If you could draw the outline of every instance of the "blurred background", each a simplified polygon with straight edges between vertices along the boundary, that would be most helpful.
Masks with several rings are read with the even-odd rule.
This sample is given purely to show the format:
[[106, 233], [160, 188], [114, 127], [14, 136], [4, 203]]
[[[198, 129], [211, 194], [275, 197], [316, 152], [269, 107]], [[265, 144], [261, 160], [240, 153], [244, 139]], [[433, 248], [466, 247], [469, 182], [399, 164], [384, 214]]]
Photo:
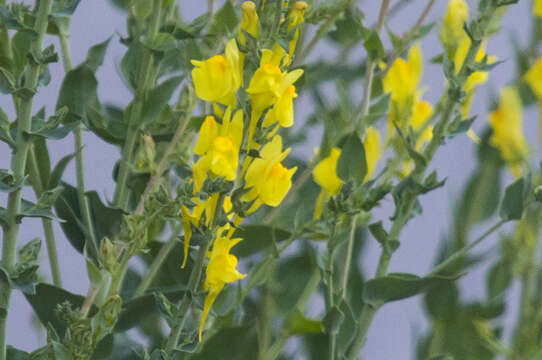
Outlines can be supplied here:
[[[438, 164], [439, 178], [447, 177], [446, 186], [421, 197], [423, 215], [409, 222], [402, 235], [401, 244], [391, 263], [390, 272], [427, 273], [434, 261], [440, 239], [447, 233], [455, 205], [454, 201], [473, 167], [475, 147], [469, 138], [463, 135], [448, 141], [438, 152], [432, 164]], [[118, 40], [126, 35], [124, 15], [107, 0], [83, 0], [72, 18], [70, 43], [73, 63], [77, 65], [85, 59], [88, 48], [113, 36], [103, 65], [97, 72], [99, 83], [98, 95], [102, 103], [126, 106], [133, 97], [118, 75], [119, 64], [125, 48]], [[403, 301], [386, 305], [383, 311], [378, 312], [371, 328], [363, 354], [365, 359], [405, 359], [414, 357], [417, 336], [428, 330], [420, 296]], [[531, 2], [523, 0], [508, 10], [502, 21], [502, 29], [487, 45], [487, 53], [505, 61], [490, 73], [489, 81], [478, 91], [471, 110], [471, 114], [479, 114], [473, 128], [480, 131], [486, 124], [490, 99], [498, 95], [498, 90], [515, 78], [515, 68], [512, 42], [526, 45], [531, 25], [524, 20], [530, 18]], [[86, 132], [84, 139], [84, 148], [87, 189], [97, 191], [106, 199], [112, 199], [114, 188], [112, 169], [119, 156], [119, 149]], [[23, 350], [29, 351], [45, 344], [45, 331], [35, 333], [31, 308], [19, 292], [14, 292], [8, 322], [8, 343]], [[438, 0], [425, 22], [438, 22], [421, 44], [426, 61], [422, 84], [427, 88], [424, 98], [434, 103], [442, 93], [445, 81], [441, 66], [429, 64], [428, 60], [443, 51], [437, 36], [439, 23], [448, 1]], [[59, 225], [54, 224], [64, 287], [74, 293], [85, 294], [89, 285], [83, 259], [65, 239]], [[39, 92], [34, 102], [34, 112], [45, 106], [49, 114], [53, 111], [64, 72], [61, 62], [50, 65], [52, 80], [49, 86]], [[410, 28], [429, 0], [410, 0], [399, 14], [390, 18], [387, 25], [395, 33], [402, 33]], [[469, 300], [484, 296], [487, 265], [482, 264], [460, 279], [461, 294]], [[538, 114], [535, 106], [524, 111], [525, 133], [531, 145], [534, 160], [540, 161], [540, 148], [538, 140]], [[364, 256], [357, 260], [368, 276], [374, 273], [380, 251], [379, 245], [372, 239], [368, 239]], [[20, 244], [42, 235], [41, 220], [24, 218], [19, 237]], [[180, 0], [183, 19], [192, 19], [207, 11], [207, 1]], [[69, 136], [63, 140], [49, 143], [52, 164], [73, 151], [73, 138]], [[509, 321], [517, 316], [519, 293], [516, 285], [508, 294], [506, 315], [503, 320], [507, 325], [506, 340], [513, 325]], [[308, 62], [324, 58], [335, 58], [340, 55], [333, 43], [323, 40], [308, 58]], [[300, 93], [296, 105], [296, 126], [304, 122], [311, 111], [312, 104], [308, 94]], [[313, 157], [313, 148], [320, 143], [321, 129], [316, 129], [308, 135], [309, 141], [304, 148], [295, 150], [296, 155], [303, 158]], [[375, 24], [380, 1], [359, 1], [358, 7], [365, 13], [367, 25]], [[388, 199], [375, 215], [375, 220], [386, 219], [393, 213], [393, 203]], [[0, 143], [0, 168], [10, 168], [10, 151], [6, 144]], [[12, 120], [15, 116], [10, 96], [0, 95], [0, 106]], [[497, 248], [497, 234], [476, 249], [481, 252]], [[350, 53], [348, 61], [357, 61], [366, 55], [360, 44]], [[75, 183], [75, 165], [71, 162], [63, 178], [68, 182]], [[44, 265], [39, 273], [46, 279], [50, 278], [45, 251], [41, 251]], [[361, 97], [361, 83], [352, 94], [353, 101], [357, 103]], [[57, 38], [46, 36], [44, 46], [53, 43], [58, 50]], [[27, 188], [22, 196], [35, 201], [34, 194]], [[483, 232], [493, 220], [478, 225], [477, 231]], [[0, 205], [8, 201], [3, 192], [0, 196]], [[474, 10], [478, 1], [470, 0], [468, 5]], [[316, 29], [308, 24], [305, 29], [310, 33]], [[330, 82], [328, 91], [334, 91], [334, 84]], [[511, 177], [508, 173], [505, 184], [510, 183]], [[389, 46], [388, 35], [382, 37]], [[224, 1], [217, 1], [218, 7]], [[392, 5], [400, 0], [392, 0]]]

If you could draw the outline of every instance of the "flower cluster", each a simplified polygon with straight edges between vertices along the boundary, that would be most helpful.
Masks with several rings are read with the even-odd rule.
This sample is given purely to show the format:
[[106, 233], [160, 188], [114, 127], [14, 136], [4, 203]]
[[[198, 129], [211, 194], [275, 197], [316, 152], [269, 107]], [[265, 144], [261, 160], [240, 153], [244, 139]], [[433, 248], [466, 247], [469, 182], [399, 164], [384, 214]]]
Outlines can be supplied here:
[[[415, 44], [409, 51], [406, 60], [401, 58], [396, 59], [387, 71], [383, 81], [384, 91], [390, 93], [390, 114], [388, 118], [388, 126], [387, 135], [388, 143], [392, 140], [395, 133], [395, 126], [404, 129], [410, 127], [417, 134], [415, 146], [416, 151], [420, 151], [426, 143], [432, 139], [433, 127], [427, 123], [433, 111], [432, 106], [429, 102], [422, 100], [423, 90], [419, 88], [419, 85], [423, 71], [423, 58], [421, 48], [419, 44]], [[411, 161], [407, 160], [403, 165], [403, 173], [408, 174], [412, 167]]]
[[[343, 183], [337, 174], [337, 164], [342, 152], [340, 148], [333, 147], [328, 156], [322, 159], [315, 167], [313, 171], [313, 179], [321, 188], [315, 207], [314, 216], [315, 220], [319, 219], [323, 211], [324, 205], [332, 196], [337, 195], [340, 191]], [[363, 143], [366, 158], [367, 170], [364, 181], [369, 180], [373, 175], [376, 165], [382, 154], [382, 150], [380, 142], [380, 134], [374, 127], [368, 127], [365, 133], [365, 139]]]
[[511, 86], [501, 91], [499, 107], [495, 111], [490, 114], [490, 124], [493, 130], [493, 133], [490, 139], [490, 144], [499, 149], [504, 160], [506, 161], [514, 175], [517, 177], [521, 176], [522, 168], [522, 163], [527, 159], [528, 151], [528, 145], [523, 135], [522, 114], [522, 102], [517, 90]]
[[[445, 48], [449, 60], [453, 62], [455, 73], [459, 73], [464, 63], [471, 44], [471, 39], [465, 31], [464, 26], [469, 17], [469, 7], [465, 0], [450, 0], [443, 20], [440, 35], [441, 41]], [[476, 71], [469, 75], [463, 89], [467, 93], [462, 105], [462, 118], [465, 119], [469, 118], [469, 112], [477, 87], [485, 83], [488, 79], [488, 73], [484, 71]], [[485, 47], [485, 41], [476, 54], [475, 61], [480, 62], [485, 58], [487, 64], [495, 63], [497, 59], [495, 56], [486, 56]], [[469, 129], [468, 134], [474, 142], [479, 142], [479, 139], [473, 131]]]
[[[299, 27], [303, 22], [307, 3], [300, 1], [293, 4], [283, 25], [295, 35], [290, 41], [288, 50], [283, 49], [277, 42], [272, 49], [260, 49], [259, 67], [251, 74], [249, 69], [245, 68], [247, 53], [240, 51], [248, 47], [248, 36], [258, 40], [260, 29], [257, 7], [251, 0], [241, 4], [242, 16], [237, 38], [226, 43], [224, 55], [215, 55], [203, 61], [193, 60], [192, 78], [197, 96], [213, 104], [214, 114], [206, 116], [200, 128], [199, 137], [192, 152], [200, 158], [192, 165], [195, 206], [191, 209], [183, 208], [181, 214], [185, 234], [183, 267], [186, 261], [193, 227], [205, 226], [215, 235], [208, 258], [204, 288], [207, 292], [199, 332], [200, 340], [207, 316], [216, 298], [226, 284], [234, 282], [245, 277], [236, 269], [238, 260], [229, 250], [243, 239], [233, 238], [234, 228], [231, 223], [238, 226], [246, 214], [251, 214], [263, 205], [276, 207], [281, 203], [292, 185], [291, 179], [297, 168], [286, 168], [282, 163], [291, 149], [282, 150], [282, 138], [277, 133], [280, 127], [291, 127], [294, 122], [293, 100], [297, 95], [294, 83], [303, 74], [302, 70], [286, 70], [292, 60], [299, 35]], [[209, 192], [204, 186], [205, 182], [218, 180], [234, 184], [229, 189], [236, 188], [245, 193], [239, 198], [244, 207], [241, 212], [233, 214], [229, 190]], [[223, 198], [223, 209], [230, 222], [221, 225], [215, 221], [217, 207], [221, 206]], [[250, 78], [246, 89], [243, 79], [246, 72]], [[238, 96], [238, 91], [244, 91], [247, 96]], [[248, 97], [249, 104], [242, 103]], [[203, 190], [208, 192], [201, 196]]]

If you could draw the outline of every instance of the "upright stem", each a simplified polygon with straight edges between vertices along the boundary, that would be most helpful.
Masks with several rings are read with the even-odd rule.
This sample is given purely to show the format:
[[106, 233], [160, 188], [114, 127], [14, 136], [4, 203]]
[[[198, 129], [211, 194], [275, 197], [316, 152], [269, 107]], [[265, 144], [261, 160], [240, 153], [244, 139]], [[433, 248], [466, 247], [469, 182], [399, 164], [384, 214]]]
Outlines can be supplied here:
[[[51, 219], [42, 218], [42, 224], [44, 231], [46, 244], [53, 282], [55, 286], [61, 287], [62, 285], [57, 252], [52, 223]], [[34, 148], [30, 147], [28, 156], [30, 176], [32, 180], [32, 184], [37, 197], [40, 197], [44, 190], [41, 180]]]
[[[430, 142], [426, 147], [423, 154], [428, 163], [429, 163], [444, 140], [445, 131], [457, 105], [459, 105], [446, 92], [443, 97], [444, 100], [443, 113], [433, 132], [433, 136]], [[360, 329], [347, 354], [347, 359], [354, 360], [358, 355], [365, 342], [366, 336], [371, 323], [378, 307], [365, 304], [362, 309], [360, 321]], [[471, 43], [463, 64], [457, 75], [459, 86], [463, 87], [467, 79], [470, 69], [474, 63], [476, 55], [481, 45], [481, 39], [473, 39]], [[416, 196], [412, 196], [406, 200], [404, 205], [405, 209], [393, 222], [389, 235], [391, 239], [398, 240], [401, 233], [408, 220], [409, 213], [416, 200]], [[384, 248], [381, 253], [376, 273], [376, 277], [386, 276], [392, 255], [389, 249]], [[485, 10], [485, 12], [479, 15], [482, 23], [478, 25], [483, 29], [487, 29], [488, 25], [493, 17], [496, 10], [495, 5]], [[480, 238], [473, 243], [462, 249], [460, 254], [453, 254], [458, 257], [463, 256], [471, 248], [477, 244], [493, 231], [497, 228], [501, 226], [503, 222], [499, 222]], [[420, 181], [423, 178], [427, 165], [424, 165], [416, 167], [411, 176], [416, 180]], [[446, 261], [433, 270], [432, 274], [434, 274], [442, 268], [450, 261], [454, 261], [457, 259], [453, 258]]]
[[[78, 124], [74, 131], [74, 140], [77, 188], [78, 199], [81, 213], [83, 217], [83, 222], [88, 230], [89, 238], [96, 244], [96, 237], [88, 200], [85, 195], [85, 178], [84, 174], [83, 137], [83, 124]], [[58, 35], [60, 44], [61, 54], [65, 72], [69, 72], [72, 68], [72, 63], [70, 54], [70, 50], [68, 38], [69, 26], [69, 21], [67, 24], [61, 27]]]
[[348, 280], [352, 259], [353, 246], [355, 235], [357, 223], [357, 218], [355, 215], [351, 220], [351, 226], [347, 246], [347, 251], [344, 264], [342, 268], [341, 293], [341, 299], [344, 300], [347, 295], [347, 290]]
[[[152, 50], [145, 49], [142, 61], [139, 68], [135, 97], [133, 106], [129, 113], [127, 138], [122, 150], [122, 156], [113, 203], [122, 208], [126, 208], [128, 199], [127, 182], [130, 172], [130, 168], [139, 130], [138, 119], [141, 113], [146, 94], [151, 85], [153, 62], [154, 64]], [[149, 30], [147, 36], [150, 38], [156, 37], [159, 29], [161, 16], [161, 0], [154, 0]]]
[[[18, 109], [18, 119], [15, 152], [11, 164], [13, 175], [16, 180], [22, 179], [25, 175], [25, 171], [28, 152], [31, 144], [26, 138], [25, 133], [31, 130], [31, 126], [33, 97], [32, 96], [21, 101], [20, 109]], [[17, 189], [9, 194], [8, 198], [7, 221], [2, 246], [2, 265], [10, 274], [15, 263], [16, 247], [16, 243], [19, 227], [18, 220], [18, 216], [21, 206], [21, 189]], [[9, 283], [2, 281], [0, 284], [0, 305], [0, 360], [6, 360], [6, 324], [11, 292], [11, 287]], [[36, 36], [31, 45], [32, 50], [39, 54], [41, 51], [43, 39], [48, 23], [48, 17], [51, 10], [52, 0], [40, 0], [38, 9], [34, 26]], [[25, 87], [34, 90], [37, 88], [41, 65], [30, 62], [27, 76], [25, 80]]]

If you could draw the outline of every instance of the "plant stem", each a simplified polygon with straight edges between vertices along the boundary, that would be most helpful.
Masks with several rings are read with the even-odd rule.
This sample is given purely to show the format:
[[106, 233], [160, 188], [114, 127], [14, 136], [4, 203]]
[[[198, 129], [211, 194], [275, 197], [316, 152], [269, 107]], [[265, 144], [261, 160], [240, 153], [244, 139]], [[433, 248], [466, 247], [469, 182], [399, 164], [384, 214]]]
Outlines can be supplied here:
[[[42, 223], [48, 255], [53, 283], [56, 287], [61, 287], [62, 285], [57, 252], [52, 222], [50, 219], [43, 218]], [[39, 198], [44, 191], [40, 176], [40, 174], [35, 153], [34, 147], [30, 147], [28, 156], [30, 177], [37, 198]]]
[[166, 352], [170, 355], [177, 345], [181, 333], [184, 327], [187, 317], [186, 315], [192, 302], [192, 294], [196, 291], [203, 272], [204, 262], [207, 253], [212, 242], [208, 239], [201, 244], [197, 254], [197, 258], [189, 278], [188, 287], [187, 291], [182, 299], [176, 315], [176, 324], [172, 329], [166, 345]]
[[[197, 291], [202, 275], [206, 256], [213, 240], [205, 237], [198, 251], [196, 260], [192, 269], [189, 279], [186, 291], [175, 315], [174, 323], [175, 323], [174, 327], [172, 328], [166, 344], [166, 353], [170, 356], [177, 345], [181, 333], [184, 328], [185, 322], [188, 316], [186, 316], [190, 306], [192, 303], [192, 296]], [[215, 214], [212, 224], [213, 236], [216, 236], [217, 220], [217, 211], [222, 208], [224, 201], [224, 195], [220, 194], [216, 205]]]
[[[18, 119], [16, 139], [15, 154], [12, 159], [11, 165], [14, 177], [17, 181], [25, 176], [25, 171], [28, 152], [31, 144], [26, 138], [25, 133], [31, 130], [33, 96], [21, 100], [21, 106], [18, 112]], [[2, 246], [2, 264], [9, 274], [12, 270], [15, 263], [16, 249], [16, 243], [19, 227], [18, 220], [21, 204], [21, 189], [19, 188], [9, 194], [8, 199], [7, 220], [7, 224], [4, 229], [4, 236]], [[0, 284], [0, 316], [0, 360], [6, 360], [6, 324], [11, 292], [11, 287], [8, 281], [2, 281]], [[48, 17], [51, 10], [52, 0], [41, 0], [36, 15], [36, 20], [34, 26], [36, 36], [31, 45], [31, 49], [37, 53], [41, 52], [43, 39], [48, 23]], [[41, 65], [30, 62], [28, 66], [28, 72], [25, 81], [25, 87], [34, 90], [37, 88]]]
[[347, 246], [347, 251], [344, 264], [342, 268], [341, 285], [342, 292], [341, 293], [341, 300], [345, 299], [347, 295], [347, 287], [351, 264], [352, 260], [353, 244], [354, 242], [357, 223], [357, 217], [353, 216], [351, 220], [351, 226]]
[[[96, 237], [88, 200], [85, 195], [85, 179], [83, 147], [84, 147], [83, 138], [83, 126], [80, 122], [74, 130], [74, 140], [76, 172], [77, 192], [80, 210], [83, 217], [83, 222], [88, 230], [89, 237], [92, 242], [97, 243]], [[69, 22], [64, 26], [60, 27], [58, 36], [60, 44], [61, 54], [63, 65], [66, 73], [72, 70], [72, 64], [70, 52], [70, 48], [68, 39], [69, 27]]]
[[177, 237], [179, 233], [179, 230], [176, 230], [175, 232], [169, 239], [161, 248], [154, 260], [142, 279], [142, 280], [136, 289], [134, 293], [134, 297], [136, 297], [144, 295], [161, 266], [162, 264], [178, 242]]
[[[138, 118], [141, 114], [145, 97], [152, 82], [152, 70], [154, 62], [152, 51], [145, 48], [142, 61], [139, 68], [137, 85], [135, 91], [135, 97], [133, 106], [130, 110], [128, 122], [128, 131], [126, 141], [122, 150], [122, 156], [113, 203], [120, 208], [126, 208], [128, 199], [127, 182], [129, 175], [133, 154], [139, 131]], [[161, 16], [161, 0], [154, 0], [153, 4], [152, 13], [149, 29], [147, 36], [150, 38], [156, 37], [159, 29]]]

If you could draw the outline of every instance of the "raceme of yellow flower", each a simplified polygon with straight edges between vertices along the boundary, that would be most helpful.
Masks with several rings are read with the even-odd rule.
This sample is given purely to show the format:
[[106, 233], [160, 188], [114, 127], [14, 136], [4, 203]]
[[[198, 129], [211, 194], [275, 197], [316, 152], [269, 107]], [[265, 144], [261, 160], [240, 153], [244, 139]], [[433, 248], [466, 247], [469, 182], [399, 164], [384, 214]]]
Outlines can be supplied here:
[[190, 60], [195, 67], [192, 71], [192, 78], [194, 83], [197, 96], [203, 100], [211, 102], [217, 102], [229, 106], [235, 104], [235, 95], [242, 83], [242, 70], [239, 50], [235, 39], [231, 39], [226, 46], [225, 55], [216, 55], [204, 61]]
[[[463, 89], [466, 93], [465, 99], [461, 105], [462, 114], [462, 118], [465, 119], [469, 118], [470, 109], [475, 93], [477, 86], [484, 84], [488, 78], [488, 73], [479, 71], [480, 72], [475, 72], [469, 75]], [[454, 64], [455, 72], [459, 73], [467, 55], [471, 42], [470, 38], [466, 35], [458, 47], [454, 57]], [[485, 47], [485, 41], [481, 46], [475, 58], [476, 61], [481, 61], [486, 56]], [[473, 141], [477, 143], [480, 141], [478, 137], [470, 128], [467, 134]], [[488, 56], [487, 60], [489, 64], [496, 62], [497, 58], [494, 56]]]
[[533, 14], [537, 17], [542, 18], [542, 0], [535, 0], [533, 6]]
[[494, 112], [490, 114], [489, 122], [493, 130], [493, 133], [490, 139], [490, 144], [499, 149], [503, 158], [508, 164], [511, 170], [515, 176], [521, 176], [521, 163], [527, 158], [528, 152], [528, 146], [523, 134], [522, 115], [522, 104], [517, 89], [508, 86], [501, 91], [499, 107]]
[[293, 4], [291, 9], [288, 15], [288, 32], [292, 31], [295, 27], [295, 32], [293, 37], [289, 44], [289, 49], [288, 56], [286, 62], [289, 65], [294, 54], [299, 36], [300, 30], [299, 25], [304, 22], [304, 15], [309, 5], [304, 1], [298, 1]]
[[400, 58], [396, 59], [389, 69], [383, 80], [384, 91], [391, 94], [392, 120], [398, 122], [409, 112], [413, 100], [416, 95], [417, 89], [423, 70], [423, 60], [420, 45], [416, 43], [409, 51], [407, 60]]
[[364, 181], [366, 181], [371, 178], [375, 169], [376, 165], [382, 154], [382, 151], [380, 139], [380, 134], [376, 128], [370, 127], [366, 129], [364, 145], [366, 160], [367, 168], [367, 172]]
[[246, 35], [243, 33], [246, 32], [255, 38], [259, 38], [259, 18], [256, 9], [256, 4], [252, 1], [245, 1], [241, 6], [242, 12], [242, 16], [238, 36], [239, 41], [241, 45], [246, 45]]
[[341, 153], [341, 149], [334, 146], [328, 156], [320, 161], [315, 167], [312, 172], [314, 181], [321, 187], [321, 191], [316, 201], [314, 216], [314, 219], [318, 219], [323, 211], [323, 204], [332, 196], [338, 194], [343, 183], [337, 174], [337, 163]]
[[[542, 57], [540, 57], [524, 76], [525, 80], [528, 84], [537, 98], [539, 103], [539, 130], [542, 134]], [[541, 4], [540, 6], [542, 6], [542, 1], [539, 1]]]
[[469, 7], [465, 0], [450, 0], [448, 3], [447, 9], [442, 21], [440, 36], [441, 41], [446, 49], [449, 58], [453, 58], [456, 50], [460, 43], [467, 35], [465, 32], [463, 27], [469, 16]]
[[266, 49], [262, 50], [262, 56], [259, 68], [255, 72], [246, 91], [249, 95], [251, 102], [253, 112], [260, 114], [267, 108], [276, 102], [283, 95], [285, 90], [297, 80], [303, 74], [303, 70], [299, 69], [284, 73], [281, 71], [280, 66], [286, 54], [284, 50], [280, 46], [276, 46], [273, 50]]
[[294, 118], [293, 99], [297, 97], [296, 89], [294, 85], [289, 85], [286, 89], [282, 95], [275, 104], [272, 109], [267, 112], [263, 122], [263, 127], [268, 127], [273, 125], [277, 123], [282, 127], [291, 127], [294, 122]]
[[237, 175], [237, 169], [239, 161], [239, 152], [243, 135], [243, 114], [242, 110], [237, 110], [232, 119], [232, 112], [231, 108], [227, 108], [223, 118], [223, 123], [219, 126], [216, 122], [213, 116], [207, 116], [200, 129], [200, 133], [193, 153], [201, 157], [197, 164], [198, 171], [205, 172], [209, 171], [215, 176], [222, 177], [229, 181], [233, 181]]
[[524, 76], [526, 82], [527, 82], [537, 98], [542, 102], [542, 57], [540, 57]]
[[201, 341], [203, 329], [207, 318], [211, 308], [218, 295], [227, 283], [232, 283], [245, 277], [247, 275], [241, 273], [236, 269], [238, 261], [236, 257], [229, 253], [232, 247], [243, 240], [239, 238], [231, 239], [227, 236], [222, 236], [222, 233], [227, 231], [227, 229], [221, 229], [214, 242], [212, 249], [208, 254], [209, 260], [206, 270], [206, 278], [203, 285], [204, 290], [208, 292], [204, 304], [199, 330], [199, 341]]
[[282, 150], [282, 138], [277, 134], [270, 142], [264, 145], [260, 153], [260, 158], [255, 159], [248, 168], [245, 177], [245, 187], [250, 189], [243, 197], [243, 201], [255, 201], [248, 211], [250, 213], [256, 210], [263, 204], [275, 207], [279, 205], [291, 187], [291, 179], [297, 168], [286, 169], [280, 162], [286, 158], [291, 149]]

